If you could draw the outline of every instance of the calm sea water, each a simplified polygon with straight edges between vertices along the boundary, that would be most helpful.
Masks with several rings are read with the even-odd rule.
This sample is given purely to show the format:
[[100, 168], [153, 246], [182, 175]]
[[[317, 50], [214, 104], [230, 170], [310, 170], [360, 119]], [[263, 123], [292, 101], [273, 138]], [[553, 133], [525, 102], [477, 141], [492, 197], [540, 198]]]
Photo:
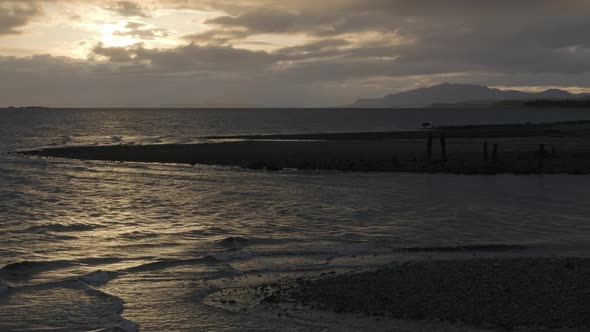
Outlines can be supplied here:
[[[261, 172], [219, 167], [33, 159], [2, 154], [0, 158], [0, 331], [88, 331], [119, 325], [133, 331], [137, 323], [143, 331], [246, 330], [354, 330], [366, 325], [308, 317], [301, 319], [271, 317], [261, 312], [236, 312], [207, 302], [207, 295], [220, 288], [235, 286], [235, 277], [340, 269], [394, 260], [502, 255], [588, 255], [590, 248], [589, 204], [590, 176], [473, 176], [315, 172]], [[0, 110], [0, 151], [69, 144], [136, 144], [178, 142], [199, 142], [206, 135], [416, 129], [424, 120], [434, 124], [530, 122], [590, 119], [589, 111], [363, 110]], [[475, 250], [453, 251], [459, 246], [472, 246]], [[431, 248], [425, 252], [404, 249]]]

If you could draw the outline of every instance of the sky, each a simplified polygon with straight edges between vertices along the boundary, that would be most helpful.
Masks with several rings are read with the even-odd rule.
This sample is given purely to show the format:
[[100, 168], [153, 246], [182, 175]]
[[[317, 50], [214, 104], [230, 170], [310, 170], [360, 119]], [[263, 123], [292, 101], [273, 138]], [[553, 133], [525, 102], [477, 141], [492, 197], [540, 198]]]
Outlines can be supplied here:
[[41, 105], [59, 107], [159, 107], [214, 106], [317, 107], [352, 104], [357, 98], [369, 98], [445, 82], [479, 84], [506, 89], [511, 88], [530, 91], [559, 88], [575, 92], [590, 92], [590, 0], [232, 0], [0, 0], [0, 106]]

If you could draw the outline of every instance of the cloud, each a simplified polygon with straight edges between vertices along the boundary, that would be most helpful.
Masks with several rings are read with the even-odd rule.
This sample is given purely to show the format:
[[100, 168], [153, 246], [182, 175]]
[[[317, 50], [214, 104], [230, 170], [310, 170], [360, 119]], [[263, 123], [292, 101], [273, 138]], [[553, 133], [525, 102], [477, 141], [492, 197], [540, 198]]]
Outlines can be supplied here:
[[101, 42], [92, 48], [92, 52], [90, 56], [91, 59], [96, 56], [106, 58], [109, 62], [118, 63], [128, 63], [133, 61], [135, 55], [133, 51], [136, 47], [141, 47], [141, 45], [137, 45], [132, 47], [105, 47]]
[[146, 24], [138, 22], [128, 22], [123, 30], [116, 31], [112, 34], [118, 36], [130, 36], [139, 39], [147, 40], [151, 40], [156, 38], [160, 38], [168, 36], [168, 30], [164, 29], [153, 28]]
[[303, 45], [288, 47], [283, 48], [278, 50], [277, 53], [287, 55], [296, 58], [306, 58], [310, 55], [316, 56], [325, 55], [336, 55], [340, 53], [343, 47], [347, 47], [351, 45], [350, 41], [343, 39], [326, 39], [308, 43]]
[[250, 35], [249, 33], [245, 31], [226, 29], [211, 29], [206, 31], [183, 36], [183, 40], [184, 39], [190, 42], [201, 44], [226, 45], [230, 45], [232, 41], [242, 40]]
[[144, 17], [149, 16], [145, 12], [143, 7], [137, 3], [132, 1], [118, 1], [114, 2], [110, 2], [105, 8], [116, 13], [122, 16], [131, 17]]
[[247, 29], [254, 32], [273, 33], [283, 33], [291, 31], [296, 25], [297, 21], [299, 18], [296, 14], [285, 11], [273, 9], [264, 9], [260, 10], [250, 11], [235, 17], [227, 16], [223, 16], [212, 19], [206, 21], [205, 24], [209, 24], [230, 27], [239, 27]]
[[30, 1], [19, 1], [5, 0], [0, 3], [0, 35], [19, 34], [22, 32], [18, 29], [27, 25], [31, 19], [40, 14], [41, 12], [40, 6], [36, 2]]
[[[590, 86], [590, 27], [590, 2], [574, 0], [552, 1], [547, 0], [495, 1], [465, 0], [297, 0], [288, 1], [258, 0], [231, 1], [227, 0], [156, 0], [111, 2], [87, 0], [125, 16], [150, 16], [149, 20], [134, 19], [112, 35], [132, 37], [146, 42], [124, 47], [115, 47], [89, 41], [92, 46], [86, 60], [45, 56], [3, 59], [0, 63], [0, 75], [16, 82], [40, 86], [54, 77], [60, 83], [46, 89], [56, 94], [35, 94], [49, 100], [74, 102], [66, 87], [80, 94], [82, 87], [92, 89], [84, 100], [78, 102], [96, 105], [132, 102], [139, 99], [155, 105], [170, 103], [186, 103], [217, 99], [232, 103], [317, 106], [345, 104], [363, 96], [378, 96], [404, 89], [446, 81], [508, 86]], [[38, 2], [11, 1], [11, 11], [0, 11], [0, 33], [17, 33], [41, 11]], [[171, 21], [158, 21], [159, 15], [188, 9], [219, 13], [217, 17], [182, 23], [182, 38]], [[20, 93], [11, 86], [0, 90], [0, 99], [18, 97]], [[194, 33], [183, 29], [194, 23]]]
[[142, 64], [154, 72], [181, 73], [188, 72], [210, 72], [222, 75], [258, 72], [263, 72], [275, 62], [277, 57], [264, 51], [254, 51], [235, 48], [228, 46], [202, 46], [191, 44], [170, 49], [146, 49], [142, 43], [126, 47], [106, 47], [99, 43], [93, 48], [90, 59], [100, 61], [101, 57], [111, 64], [126, 65], [119, 68], [123, 71], [127, 68]]

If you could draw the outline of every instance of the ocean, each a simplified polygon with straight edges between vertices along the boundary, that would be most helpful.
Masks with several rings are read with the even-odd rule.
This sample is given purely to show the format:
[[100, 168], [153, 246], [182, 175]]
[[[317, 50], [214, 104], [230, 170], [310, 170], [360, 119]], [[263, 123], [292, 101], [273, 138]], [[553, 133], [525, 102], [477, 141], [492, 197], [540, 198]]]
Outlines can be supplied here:
[[[298, 171], [265, 172], [228, 167], [127, 163], [29, 158], [3, 153], [45, 146], [111, 144], [197, 143], [212, 135], [404, 130], [418, 128], [424, 121], [434, 125], [561, 121], [590, 119], [590, 112], [582, 110], [243, 110], [9, 109], [0, 111], [0, 225], [0, 331], [94, 331], [116, 326], [132, 331], [193, 331], [197, 330], [252, 331], [263, 330], [305, 331], [356, 330], [368, 326], [366, 321], [346, 321], [319, 316], [279, 317], [262, 312], [232, 310], [209, 301], [207, 296], [221, 289], [240, 287], [259, 278], [358, 268], [399, 260], [501, 256], [588, 256], [590, 250], [589, 204], [590, 177], [561, 175], [527, 176], [468, 176], [433, 174], [393, 174]], [[395, 326], [403, 331], [403, 322], [388, 322], [387, 329]]]

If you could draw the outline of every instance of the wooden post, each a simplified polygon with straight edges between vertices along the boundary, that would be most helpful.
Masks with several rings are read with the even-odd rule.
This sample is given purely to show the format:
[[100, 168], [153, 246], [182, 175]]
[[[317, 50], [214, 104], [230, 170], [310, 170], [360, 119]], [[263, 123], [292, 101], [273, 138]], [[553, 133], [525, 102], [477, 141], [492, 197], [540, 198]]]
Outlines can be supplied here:
[[495, 174], [497, 171], [497, 160], [498, 148], [498, 144], [494, 143], [496, 144], [493, 144], [492, 155], [492, 172]]
[[446, 146], [446, 137], [445, 133], [441, 133], [440, 136], [441, 152], [441, 156], [443, 164], [446, 163], [447, 159]]
[[432, 150], [433, 138], [433, 134], [431, 133], [428, 134], [427, 143], [427, 157], [428, 161], [430, 161], [432, 156]]
[[538, 169], [541, 170], [542, 170], [544, 166], [545, 150], [545, 144], [541, 144], [539, 145], [538, 158]]
[[486, 139], [483, 144], [483, 160], [486, 161], [488, 160], [488, 142]]

